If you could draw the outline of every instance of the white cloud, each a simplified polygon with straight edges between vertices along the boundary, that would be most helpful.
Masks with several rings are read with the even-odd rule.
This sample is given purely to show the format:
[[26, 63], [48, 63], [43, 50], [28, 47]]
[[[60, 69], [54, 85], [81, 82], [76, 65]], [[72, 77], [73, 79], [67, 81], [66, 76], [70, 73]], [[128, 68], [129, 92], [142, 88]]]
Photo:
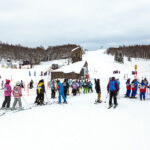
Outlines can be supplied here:
[[102, 45], [106, 46], [111, 45], [119, 45], [123, 43], [128, 44], [136, 44], [140, 43], [147, 44], [149, 40], [150, 30], [149, 31], [150, 21], [150, 8], [149, 10], [150, 2], [147, 0], [110, 0], [77, 0], [73, 1], [69, 0], [54, 0], [56, 1], [48, 0], [1, 0], [0, 11], [0, 40], [6, 42], [17, 44], [19, 43], [23, 45], [35, 47], [34, 46], [44, 45], [46, 47], [49, 45], [54, 45], [72, 43], [80, 44], [87, 48], [93, 49], [98, 48]]

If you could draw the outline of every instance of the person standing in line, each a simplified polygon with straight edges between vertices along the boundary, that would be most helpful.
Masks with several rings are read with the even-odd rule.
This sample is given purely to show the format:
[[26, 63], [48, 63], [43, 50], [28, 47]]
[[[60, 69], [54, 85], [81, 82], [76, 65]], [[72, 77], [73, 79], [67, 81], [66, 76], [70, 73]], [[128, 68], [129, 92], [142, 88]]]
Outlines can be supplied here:
[[44, 97], [45, 89], [44, 80], [43, 79], [39, 81], [37, 88], [37, 95], [35, 103], [37, 103], [37, 105], [44, 105]]
[[109, 92], [110, 96], [109, 103], [109, 107], [107, 108], [111, 108], [113, 106], [112, 103], [112, 97], [114, 100], [114, 108], [116, 108], [118, 104], [117, 101], [117, 97], [118, 85], [116, 81], [115, 82], [115, 77], [112, 77], [112, 78], [109, 82], [107, 86], [107, 91]]
[[14, 101], [13, 105], [12, 110], [14, 110], [17, 103], [19, 103], [19, 109], [22, 109], [22, 102], [21, 101], [22, 91], [20, 82], [18, 81], [14, 87], [13, 90]]
[[9, 109], [10, 105], [11, 98], [11, 94], [12, 90], [10, 84], [10, 80], [6, 79], [6, 82], [4, 86], [4, 93], [5, 99], [2, 105], [2, 109], [6, 109], [5, 108]]
[[97, 98], [96, 102], [99, 103], [103, 102], [100, 100], [101, 96], [101, 91], [100, 84], [100, 80], [98, 79], [96, 80], [95, 78], [95, 89], [97, 93]]
[[66, 98], [64, 94], [63, 84], [58, 80], [57, 83], [57, 90], [59, 93], [59, 98], [58, 96], [59, 100], [58, 98], [58, 103], [61, 104], [61, 95], [63, 97], [64, 101], [63, 103], [67, 104]]

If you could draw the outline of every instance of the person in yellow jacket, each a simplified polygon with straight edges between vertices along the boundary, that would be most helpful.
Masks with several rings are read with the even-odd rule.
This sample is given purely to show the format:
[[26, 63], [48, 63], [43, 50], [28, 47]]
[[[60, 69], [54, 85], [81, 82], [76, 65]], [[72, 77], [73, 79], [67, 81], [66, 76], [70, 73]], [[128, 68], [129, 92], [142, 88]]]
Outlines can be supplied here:
[[44, 80], [43, 79], [39, 81], [37, 88], [37, 95], [35, 103], [38, 105], [44, 105], [44, 97], [45, 89]]

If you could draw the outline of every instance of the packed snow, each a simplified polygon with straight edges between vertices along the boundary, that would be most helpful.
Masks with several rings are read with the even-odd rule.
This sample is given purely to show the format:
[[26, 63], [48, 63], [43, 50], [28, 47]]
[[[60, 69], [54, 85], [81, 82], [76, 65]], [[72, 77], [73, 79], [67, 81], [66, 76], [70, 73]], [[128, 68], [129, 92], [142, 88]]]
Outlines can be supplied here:
[[[113, 56], [105, 54], [105, 50], [98, 50], [96, 51], [88, 51], [83, 57], [83, 62], [87, 61], [88, 63], [90, 79], [93, 83], [94, 78], [99, 78], [102, 92], [101, 98], [103, 103], [95, 105], [94, 103], [97, 97], [96, 91], [95, 93], [82, 94], [73, 97], [71, 93], [67, 98], [68, 104], [64, 104], [60, 105], [56, 103], [39, 107], [34, 107], [31, 109], [15, 113], [11, 112], [6, 113], [6, 115], [0, 117], [0, 148], [6, 150], [34, 150], [32, 149], [41, 150], [78, 150], [82, 149], [87, 150], [131, 150], [150, 150], [150, 144], [149, 140], [150, 134], [150, 121], [149, 117], [150, 111], [150, 93], [148, 90], [146, 101], [140, 101], [139, 98], [133, 99], [124, 98], [124, 96], [126, 89], [125, 83], [127, 78], [135, 79], [131, 73], [134, 69], [134, 65], [138, 65], [138, 79], [140, 80], [146, 77], [149, 82], [150, 68], [150, 60], [134, 59], [130, 62], [125, 57], [124, 64], [115, 63]], [[23, 91], [22, 104], [26, 107], [32, 106], [35, 100], [37, 83], [40, 79], [44, 79], [46, 88], [45, 101], [54, 101], [50, 98], [51, 94], [48, 84], [50, 78], [49, 76], [41, 77], [40, 72], [48, 69], [52, 63], [52, 62], [43, 63], [39, 65], [32, 68], [32, 70], [28, 69], [0, 69], [1, 80], [5, 80], [6, 78], [11, 79], [11, 86], [13, 87], [18, 80], [24, 80], [26, 88]], [[118, 99], [118, 107], [115, 109], [107, 109], [108, 105], [107, 86], [109, 78], [113, 76], [120, 79], [121, 87]], [[34, 81], [34, 88], [28, 91], [26, 87], [32, 78]], [[0, 106], [4, 99], [3, 90], [0, 90]], [[120, 74], [113, 75], [113, 70], [119, 70]], [[65, 60], [59, 60], [55, 62], [60, 64], [65, 63]], [[11, 107], [14, 100], [12, 96], [11, 101]], [[31, 78], [29, 75], [29, 71], [31, 71]], [[34, 71], [36, 71], [36, 76], [34, 76]], [[94, 89], [94, 83], [92, 88]], [[68, 72], [72, 70], [68, 70]]]

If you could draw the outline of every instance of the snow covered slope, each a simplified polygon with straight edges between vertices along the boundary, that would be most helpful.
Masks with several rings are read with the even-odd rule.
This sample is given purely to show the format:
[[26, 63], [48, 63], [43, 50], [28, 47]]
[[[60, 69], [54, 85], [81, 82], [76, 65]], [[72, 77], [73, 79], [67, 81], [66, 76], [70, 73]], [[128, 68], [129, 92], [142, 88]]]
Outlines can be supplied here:
[[[138, 78], [146, 77], [149, 78], [149, 69], [150, 61], [147, 61], [139, 59], [133, 59], [131, 63], [126, 60], [124, 64], [119, 64], [114, 62], [114, 57], [104, 54], [105, 50], [99, 50], [97, 51], [93, 51], [87, 52], [83, 59], [83, 61], [87, 60], [89, 65], [89, 70], [91, 81], [95, 78], [100, 78], [102, 91], [102, 100], [107, 102], [96, 105], [93, 103], [97, 97], [96, 93], [82, 94], [74, 97], [71, 95], [67, 98], [68, 104], [57, 105], [56, 103], [40, 107], [33, 107], [32, 109], [15, 113], [9, 112], [5, 115], [0, 117], [0, 145], [1, 149], [8, 150], [12, 149], [15, 150], [42, 150], [84, 150], [101, 150], [150, 150], [150, 145], [149, 141], [150, 133], [150, 121], [149, 117], [150, 111], [150, 96], [149, 94], [146, 101], [139, 101], [139, 99], [124, 99], [125, 87], [124, 73], [129, 75], [127, 76], [134, 78], [131, 74], [135, 64], [137, 64], [139, 73]], [[113, 76], [113, 70], [119, 70], [120, 74], [115, 76], [121, 80], [121, 89], [118, 98], [119, 106], [115, 109], [107, 109], [108, 105], [107, 91], [106, 89], [109, 77]], [[28, 77], [28, 70], [11, 70], [1, 69], [2, 78], [8, 77], [12, 74], [13, 78], [12, 86], [17, 80], [22, 79], [27, 82], [32, 78], [37, 83], [41, 76], [34, 77]], [[34, 89], [30, 90], [28, 97], [27, 90], [23, 91], [23, 96], [22, 101], [24, 106], [32, 105], [35, 99], [36, 89], [35, 87]], [[36, 69], [40, 74], [41, 68], [47, 68], [47, 65], [43, 63], [32, 70]], [[50, 100], [50, 89], [46, 88], [47, 91], [45, 97], [45, 101]], [[3, 91], [0, 91], [0, 105], [3, 100]], [[45, 76], [45, 83], [50, 79]], [[13, 103], [13, 96], [12, 101]]]

